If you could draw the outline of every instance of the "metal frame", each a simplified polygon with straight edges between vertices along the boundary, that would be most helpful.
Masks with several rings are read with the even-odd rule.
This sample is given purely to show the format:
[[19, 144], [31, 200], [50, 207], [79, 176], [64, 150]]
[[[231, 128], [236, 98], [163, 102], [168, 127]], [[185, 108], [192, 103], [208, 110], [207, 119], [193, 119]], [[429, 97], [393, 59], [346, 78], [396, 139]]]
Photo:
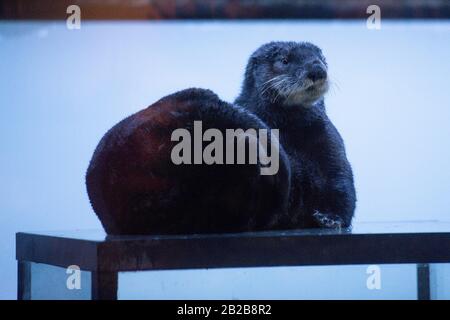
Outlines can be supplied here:
[[417, 277], [418, 299], [427, 300], [431, 298], [430, 263], [450, 263], [450, 232], [421, 233], [354, 234], [348, 231], [301, 230], [303, 231], [267, 232], [218, 235], [114, 237], [99, 241], [83, 239], [82, 235], [77, 239], [61, 236], [21, 233], [16, 234], [16, 255], [18, 262], [18, 299], [23, 300], [31, 299], [31, 262], [40, 263], [63, 267], [75, 264], [79, 266], [81, 270], [90, 271], [92, 276], [91, 297], [96, 300], [117, 300], [118, 272], [173, 269], [256, 267], [375, 264], [417, 264]]

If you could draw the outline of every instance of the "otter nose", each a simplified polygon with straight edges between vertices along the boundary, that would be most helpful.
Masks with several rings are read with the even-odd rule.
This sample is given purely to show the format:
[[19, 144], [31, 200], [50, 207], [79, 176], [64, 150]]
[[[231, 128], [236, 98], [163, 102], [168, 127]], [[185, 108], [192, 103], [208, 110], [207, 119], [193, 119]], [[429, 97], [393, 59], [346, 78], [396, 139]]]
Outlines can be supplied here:
[[313, 65], [310, 71], [308, 72], [307, 77], [308, 78], [314, 82], [321, 80], [326, 79], [327, 75], [327, 73], [325, 69], [322, 66], [318, 65]]

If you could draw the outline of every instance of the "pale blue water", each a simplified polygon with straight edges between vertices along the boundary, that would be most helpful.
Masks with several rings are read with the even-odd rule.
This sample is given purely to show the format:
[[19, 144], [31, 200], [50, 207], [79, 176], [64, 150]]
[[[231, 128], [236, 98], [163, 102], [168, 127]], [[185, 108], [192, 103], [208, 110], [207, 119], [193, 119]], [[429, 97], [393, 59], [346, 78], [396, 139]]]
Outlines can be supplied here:
[[[357, 221], [382, 220], [387, 221], [431, 219], [449, 220], [450, 202], [450, 95], [448, 78], [450, 74], [450, 21], [383, 22], [381, 31], [367, 30], [365, 21], [337, 22], [260, 22], [122, 22], [82, 23], [81, 30], [67, 30], [63, 22], [0, 22], [0, 237], [0, 298], [16, 298], [16, 269], [14, 253], [14, 233], [20, 231], [101, 228], [90, 207], [84, 187], [84, 173], [93, 150], [104, 132], [124, 117], [177, 90], [194, 86], [210, 88], [225, 100], [232, 101], [238, 94], [247, 57], [259, 45], [272, 40], [312, 41], [321, 47], [328, 59], [332, 78], [336, 84], [327, 97], [328, 112], [345, 139], [349, 158], [354, 168], [358, 197]], [[273, 295], [295, 295], [292, 284], [279, 284], [288, 274], [293, 283], [311, 288], [311, 279], [317, 280], [310, 297], [330, 297], [367, 296], [367, 289], [358, 282], [347, 290], [341, 284], [357, 276], [358, 272], [341, 269], [295, 271], [287, 270], [242, 276], [243, 270], [189, 276], [191, 280], [183, 284], [179, 273], [166, 273], [165, 291], [159, 296], [195, 297], [196, 283], [229, 283], [234, 289], [220, 290], [220, 285], [208, 289], [213, 296], [233, 298], [231, 291], [240, 292], [246, 297], [260, 297], [262, 288], [257, 280], [264, 277]], [[409, 267], [393, 267], [387, 271], [389, 284], [393, 289], [385, 293], [386, 297], [411, 298], [414, 278]], [[130, 276], [121, 277], [126, 296], [140, 296], [132, 283], [148, 283]], [[241, 289], [237, 288], [242, 277], [253, 279], [253, 285], [243, 283]], [[337, 279], [337, 285], [330, 285], [330, 279]], [[152, 275], [146, 277], [150, 288]], [[365, 268], [359, 267], [365, 278]]]

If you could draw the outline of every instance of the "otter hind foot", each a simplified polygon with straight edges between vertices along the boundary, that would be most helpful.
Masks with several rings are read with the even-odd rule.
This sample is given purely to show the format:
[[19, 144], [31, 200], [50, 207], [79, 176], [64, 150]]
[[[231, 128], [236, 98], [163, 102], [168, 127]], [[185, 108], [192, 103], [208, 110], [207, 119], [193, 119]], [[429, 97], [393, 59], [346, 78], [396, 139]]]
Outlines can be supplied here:
[[319, 212], [320, 211], [315, 211], [313, 215], [314, 218], [320, 227], [327, 228], [341, 229], [344, 225], [344, 222], [342, 218], [336, 215], [332, 214], [328, 214]]

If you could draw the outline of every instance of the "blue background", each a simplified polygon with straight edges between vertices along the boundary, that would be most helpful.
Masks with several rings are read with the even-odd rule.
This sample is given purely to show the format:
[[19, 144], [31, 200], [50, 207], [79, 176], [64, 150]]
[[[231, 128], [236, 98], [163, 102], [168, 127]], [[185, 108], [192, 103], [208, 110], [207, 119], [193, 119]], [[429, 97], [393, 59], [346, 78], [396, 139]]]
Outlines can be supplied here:
[[[450, 21], [422, 22], [382, 21], [382, 30], [367, 30], [365, 20], [344, 22], [287, 22], [82, 22], [80, 30], [68, 30], [63, 22], [0, 22], [0, 299], [16, 298], [15, 232], [75, 229], [95, 229], [101, 227], [89, 204], [84, 184], [84, 174], [95, 146], [107, 129], [126, 116], [151, 104], [163, 96], [184, 88], [196, 86], [213, 89], [223, 100], [232, 101], [238, 95], [247, 58], [259, 45], [272, 40], [310, 41], [320, 46], [328, 60], [333, 84], [326, 100], [329, 115], [344, 137], [349, 158], [354, 168], [358, 198], [356, 221], [448, 220], [450, 201], [450, 95], [448, 78], [450, 74]], [[408, 298], [409, 286], [397, 275], [392, 278], [398, 294], [393, 296]], [[195, 297], [187, 283], [180, 287], [172, 288], [173, 296]], [[318, 269], [313, 273], [325, 293], [329, 288], [326, 274]], [[224, 283], [237, 278], [220, 272], [213, 277]], [[296, 272], [299, 282], [312, 277], [309, 272]], [[364, 295], [364, 283], [351, 291], [355, 296]], [[341, 286], [331, 291], [343, 297], [349, 296]], [[129, 296], [133, 296], [133, 274], [128, 280]], [[253, 294], [257, 298], [262, 288], [254, 288]], [[406, 269], [404, 279], [412, 279]], [[216, 292], [217, 287], [202, 292]], [[274, 289], [268, 276], [267, 285]], [[351, 278], [352, 272], [342, 275]], [[278, 277], [287, 277], [282, 271]], [[247, 289], [246, 296], [253, 296]]]

